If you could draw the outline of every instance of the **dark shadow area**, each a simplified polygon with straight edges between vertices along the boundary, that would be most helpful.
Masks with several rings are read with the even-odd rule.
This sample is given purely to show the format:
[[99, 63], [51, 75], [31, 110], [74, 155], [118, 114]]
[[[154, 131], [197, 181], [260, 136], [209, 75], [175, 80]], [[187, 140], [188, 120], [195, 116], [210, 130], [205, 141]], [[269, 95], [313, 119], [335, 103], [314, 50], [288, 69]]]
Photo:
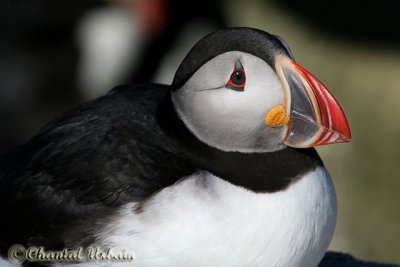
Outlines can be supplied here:
[[328, 1], [306, 0], [302, 1], [290, 0], [275, 1], [292, 12], [301, 15], [303, 19], [307, 20], [314, 26], [329, 34], [339, 35], [356, 41], [367, 42], [396, 44], [400, 44], [400, 36], [398, 16], [398, 10], [396, 2], [388, 0], [374, 1]]
[[[76, 38], [77, 27], [81, 19], [91, 10], [109, 5], [120, 4], [119, 1], [98, 1], [94, 0], [76, 1], [57, 1], [47, 0], [29, 1], [25, 0], [15, 1], [8, 0], [0, 2], [0, 120], [1, 124], [0, 137], [0, 154], [26, 141], [34, 134], [47, 122], [63, 112], [84, 101], [78, 90], [77, 77], [77, 71], [81, 57]], [[218, 1], [212, 1], [192, 2], [180, 0], [160, 0], [159, 3], [165, 5], [166, 18], [160, 30], [155, 34], [149, 34], [146, 38], [143, 48], [135, 65], [140, 66], [121, 81], [121, 83], [138, 82], [149, 82], [154, 75], [161, 60], [173, 45], [181, 29], [191, 20], [195, 18], [203, 18], [210, 19], [219, 27], [224, 27], [225, 23]]]
[[54, 1], [50, 0], [24, 1], [2, 1], [0, 5], [1, 30], [0, 53], [0, 120], [1, 124], [0, 137], [0, 152], [7, 150], [13, 146], [26, 140], [47, 121], [63, 111], [80, 102], [76, 89], [75, 76], [76, 67], [79, 61], [79, 52], [76, 47], [74, 37], [76, 24], [79, 19], [87, 10], [104, 4], [100, 1]]
[[226, 25], [220, 5], [220, 1], [214, 1], [210, 0], [198, 1], [170, 0], [167, 9], [167, 20], [164, 30], [158, 34], [148, 39], [144, 45], [144, 49], [139, 58], [137, 64], [140, 67], [131, 75], [131, 81], [143, 83], [150, 82], [166, 52], [171, 48], [181, 31], [183, 27], [196, 18], [202, 18], [211, 20], [219, 28], [224, 28]]
[[348, 254], [339, 253], [335, 252], [327, 252], [318, 267], [397, 267], [400, 265], [392, 264], [388, 264], [373, 262], [369, 262], [357, 259], [352, 256]]

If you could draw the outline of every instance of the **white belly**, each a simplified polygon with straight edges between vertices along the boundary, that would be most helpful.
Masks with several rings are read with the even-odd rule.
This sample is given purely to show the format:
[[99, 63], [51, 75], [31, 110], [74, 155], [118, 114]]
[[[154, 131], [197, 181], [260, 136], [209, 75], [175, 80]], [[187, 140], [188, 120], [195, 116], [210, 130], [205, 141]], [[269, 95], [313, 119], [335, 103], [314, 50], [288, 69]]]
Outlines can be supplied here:
[[146, 202], [141, 213], [134, 213], [137, 203], [130, 203], [121, 208], [118, 215], [113, 218], [108, 227], [99, 234], [100, 245], [133, 251], [137, 256], [133, 263], [119, 266], [156, 267], [188, 267], [202, 266], [207, 267], [242, 266], [293, 267], [297, 266], [316, 267], [322, 258], [330, 242], [336, 222], [336, 200], [335, 191], [329, 175], [324, 168], [318, 168], [290, 186], [284, 191], [273, 193], [255, 193], [229, 183], [206, 172], [201, 172], [161, 191]]

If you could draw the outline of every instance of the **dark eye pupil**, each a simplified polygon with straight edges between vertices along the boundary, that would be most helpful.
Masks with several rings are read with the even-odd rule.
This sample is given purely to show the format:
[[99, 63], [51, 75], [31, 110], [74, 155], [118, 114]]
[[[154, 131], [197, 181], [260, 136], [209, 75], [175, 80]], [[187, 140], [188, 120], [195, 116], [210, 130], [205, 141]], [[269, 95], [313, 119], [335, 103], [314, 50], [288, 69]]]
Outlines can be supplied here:
[[236, 71], [232, 73], [231, 78], [232, 82], [238, 85], [243, 84], [245, 81], [245, 76], [243, 72], [241, 71]]

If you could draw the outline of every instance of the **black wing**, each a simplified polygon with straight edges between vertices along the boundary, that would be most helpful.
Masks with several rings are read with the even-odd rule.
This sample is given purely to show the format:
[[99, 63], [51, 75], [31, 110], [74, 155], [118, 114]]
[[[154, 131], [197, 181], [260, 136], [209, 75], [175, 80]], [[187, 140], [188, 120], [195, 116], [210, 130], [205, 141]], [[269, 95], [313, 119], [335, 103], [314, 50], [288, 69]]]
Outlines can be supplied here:
[[0, 157], [0, 253], [4, 255], [11, 244], [43, 245], [47, 248], [60, 248], [77, 241], [90, 242], [90, 232], [98, 218], [104, 218], [119, 206], [129, 201], [139, 201], [164, 187], [172, 184], [182, 177], [188, 175], [195, 170], [184, 160], [177, 148], [159, 127], [156, 117], [157, 108], [168, 93], [169, 87], [153, 84], [140, 86], [122, 86], [115, 89], [107, 95], [82, 105], [50, 123], [27, 143]]

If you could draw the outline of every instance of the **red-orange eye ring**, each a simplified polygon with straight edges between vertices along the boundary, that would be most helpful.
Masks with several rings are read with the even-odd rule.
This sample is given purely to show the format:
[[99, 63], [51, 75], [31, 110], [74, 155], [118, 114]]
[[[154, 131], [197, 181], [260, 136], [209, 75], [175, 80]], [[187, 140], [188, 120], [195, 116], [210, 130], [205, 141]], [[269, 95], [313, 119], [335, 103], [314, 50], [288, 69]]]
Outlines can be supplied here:
[[243, 67], [239, 60], [236, 60], [234, 69], [226, 85], [227, 88], [232, 89], [238, 91], [244, 91], [244, 89], [246, 81], [246, 75]]

